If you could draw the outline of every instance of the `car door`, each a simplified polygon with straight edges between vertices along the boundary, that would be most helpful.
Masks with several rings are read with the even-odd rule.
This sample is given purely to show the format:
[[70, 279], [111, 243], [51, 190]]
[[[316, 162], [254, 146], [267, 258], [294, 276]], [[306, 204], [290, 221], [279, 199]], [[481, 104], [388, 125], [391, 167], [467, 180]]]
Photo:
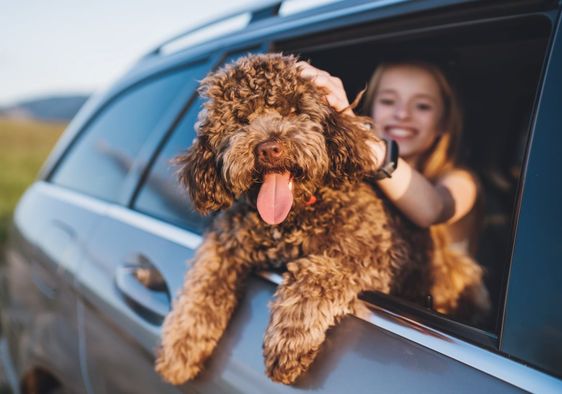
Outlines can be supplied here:
[[16, 371], [20, 372], [19, 379], [39, 373], [57, 376], [61, 385], [70, 392], [85, 392], [79, 361], [79, 346], [77, 322], [77, 299], [75, 278], [83, 255], [83, 246], [100, 217], [104, 207], [74, 192], [43, 181], [34, 183], [27, 191], [19, 203], [14, 216], [14, 230], [6, 252], [6, 264], [2, 266], [3, 334], [11, 347], [9, 351]]
[[[156, 343], [158, 322], [169, 306], [168, 293], [143, 288], [135, 277], [135, 269], [139, 267], [153, 267], [154, 262], [183, 261], [189, 257], [189, 251], [175, 249], [165, 237], [156, 237], [151, 233], [140, 231], [134, 224], [144, 223], [142, 215], [137, 215], [120, 205], [120, 199], [129, 194], [129, 187], [133, 186], [141, 175], [139, 171], [164, 134], [170, 129], [193, 95], [199, 80], [204, 77], [213, 61], [205, 58], [173, 70], [158, 73], [134, 88], [121, 99], [123, 110], [115, 110], [123, 119], [137, 119], [130, 124], [125, 120], [120, 124], [127, 132], [108, 127], [108, 132], [121, 132], [130, 135], [116, 139], [114, 145], [105, 142], [100, 136], [95, 144], [106, 153], [104, 166], [112, 165], [122, 170], [125, 175], [115, 186], [117, 199], [107, 203], [105, 215], [97, 229], [89, 239], [84, 262], [78, 276], [81, 298], [78, 308], [79, 327], [82, 339], [82, 358], [88, 387], [94, 393], [153, 392], [174, 392], [173, 387], [165, 385], [153, 371], [153, 353]], [[128, 139], [141, 140], [141, 147], [135, 152], [120, 147], [120, 143], [129, 146]], [[143, 118], [155, 119], [150, 122], [143, 121]], [[128, 221], [133, 216], [133, 226]]]

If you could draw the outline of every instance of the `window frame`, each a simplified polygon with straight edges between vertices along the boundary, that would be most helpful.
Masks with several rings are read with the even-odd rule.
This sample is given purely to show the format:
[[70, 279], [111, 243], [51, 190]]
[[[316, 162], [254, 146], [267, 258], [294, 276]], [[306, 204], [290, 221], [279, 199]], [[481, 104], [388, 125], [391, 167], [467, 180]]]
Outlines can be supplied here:
[[[548, 41], [545, 51], [541, 74], [538, 78], [537, 92], [530, 118], [531, 125], [535, 122], [537, 114], [538, 98], [543, 88], [544, 72], [549, 55], [552, 50], [552, 43], [559, 13], [559, 9], [544, 11], [518, 11], [517, 7], [513, 14], [498, 13], [498, 9], [492, 7], [494, 12], [488, 13], [484, 10], [477, 10], [472, 17], [463, 16], [461, 10], [452, 10], [444, 16], [440, 15], [435, 19], [441, 22], [427, 27], [422, 26], [427, 22], [427, 15], [412, 15], [404, 16], [404, 23], [394, 21], [387, 27], [384, 22], [372, 30], [369, 24], [359, 24], [355, 26], [347, 26], [336, 32], [329, 30], [325, 33], [319, 32], [309, 35], [305, 33], [298, 37], [291, 37], [285, 40], [276, 40], [273, 44], [274, 51], [301, 52], [311, 52], [321, 49], [341, 48], [363, 42], [378, 40], [382, 42], [390, 38], [413, 37], [417, 34], [433, 34], [451, 29], [470, 27], [480, 24], [500, 23], [539, 16], [546, 17], [551, 23]], [[502, 279], [497, 317], [498, 323], [495, 332], [486, 331], [459, 322], [430, 310], [383, 294], [364, 294], [361, 298], [375, 307], [382, 307], [391, 313], [400, 315], [441, 331], [496, 353], [501, 353], [500, 347], [503, 324], [504, 306], [507, 300], [508, 272], [511, 266], [511, 258], [506, 262], [504, 279]], [[524, 178], [520, 176], [516, 201], [512, 216], [513, 223], [508, 255], [512, 256], [515, 244], [514, 229], [520, 214], [521, 187]], [[528, 139], [525, 149], [525, 158], [520, 166], [523, 173], [526, 169], [528, 152], [531, 145]], [[534, 128], [530, 128], [528, 134], [530, 138]], [[324, 34], [327, 40], [321, 40]], [[354, 41], [350, 36], [357, 37]], [[347, 30], [352, 32], [346, 35]]]
[[[52, 165], [43, 170], [42, 179], [61, 188], [73, 190], [65, 186], [54, 183], [52, 179], [69, 154], [80, 142], [87, 133], [93, 123], [118, 100], [124, 97], [137, 88], [163, 76], [182, 71], [198, 63], [205, 63], [210, 64], [210, 56], [202, 56], [170, 66], [128, 82], [111, 92], [99, 102], [83, 122], [74, 130], [70, 124], [68, 132], [73, 132], [67, 141], [63, 138], [60, 143], [65, 145]], [[138, 179], [153, 145], [161, 139], [161, 135], [166, 132], [177, 117], [179, 112], [184, 104], [187, 96], [193, 94], [193, 88], [187, 83], [178, 91], [169, 108], [164, 111], [155, 127], [149, 134], [135, 158], [130, 170], [124, 179], [120, 192], [116, 200], [107, 202], [125, 205], [129, 202], [129, 197]], [[76, 190], [78, 194], [87, 194], [81, 191]], [[102, 201], [104, 198], [92, 196]], [[53, 153], [57, 154], [58, 145]]]

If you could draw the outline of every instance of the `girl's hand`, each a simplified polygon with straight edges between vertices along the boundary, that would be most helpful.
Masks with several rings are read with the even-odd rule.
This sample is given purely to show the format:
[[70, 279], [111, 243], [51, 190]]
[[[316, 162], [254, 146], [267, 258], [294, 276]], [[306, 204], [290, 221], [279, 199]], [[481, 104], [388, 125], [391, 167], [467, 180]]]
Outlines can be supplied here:
[[297, 63], [301, 70], [301, 76], [305, 78], [310, 78], [315, 85], [324, 89], [328, 92], [326, 96], [328, 102], [336, 111], [345, 113], [351, 115], [353, 115], [342, 81], [338, 78], [331, 75], [327, 72], [316, 68], [304, 61], [301, 61]]
[[[328, 92], [326, 96], [328, 102], [336, 111], [345, 113], [354, 117], [354, 114], [351, 108], [342, 82], [340, 78], [332, 76], [327, 72], [314, 67], [307, 62], [301, 61], [296, 64], [301, 68], [301, 76], [305, 78], [310, 78], [315, 85], [324, 89]], [[386, 144], [382, 141], [377, 142], [367, 141], [372, 153], [373, 160], [379, 167], [384, 159], [386, 150]]]

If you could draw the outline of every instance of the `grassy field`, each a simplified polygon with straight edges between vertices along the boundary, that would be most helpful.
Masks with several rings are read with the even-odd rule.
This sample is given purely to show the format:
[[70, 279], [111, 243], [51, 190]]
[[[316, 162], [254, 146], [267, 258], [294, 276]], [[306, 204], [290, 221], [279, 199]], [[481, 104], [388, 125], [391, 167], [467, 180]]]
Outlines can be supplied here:
[[25, 190], [27, 186], [33, 182], [42, 164], [66, 125], [61, 123], [47, 123], [24, 120], [0, 119], [0, 251], [6, 239], [7, 229], [13, 210], [19, 198]]

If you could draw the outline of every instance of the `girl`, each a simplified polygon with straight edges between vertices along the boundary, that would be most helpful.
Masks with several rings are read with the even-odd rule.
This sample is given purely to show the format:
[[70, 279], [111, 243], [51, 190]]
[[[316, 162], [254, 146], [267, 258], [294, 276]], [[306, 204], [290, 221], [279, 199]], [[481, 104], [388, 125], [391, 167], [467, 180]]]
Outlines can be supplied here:
[[[442, 238], [446, 237], [448, 246], [464, 253], [473, 252], [474, 244], [471, 240], [475, 233], [478, 190], [476, 177], [469, 171], [458, 166], [456, 155], [462, 124], [461, 113], [457, 99], [450, 84], [441, 71], [433, 64], [417, 62], [384, 63], [377, 68], [368, 84], [365, 110], [374, 120], [380, 137], [396, 141], [399, 147], [400, 157], [397, 167], [391, 177], [377, 181], [379, 187], [396, 207], [413, 222], [422, 228], [442, 224]], [[354, 116], [341, 80], [304, 62], [300, 62], [303, 76], [312, 78], [316, 84], [326, 90], [328, 102], [336, 109]], [[373, 160], [378, 163], [382, 163], [387, 145], [382, 141], [372, 148]]]
[[[367, 88], [366, 111], [376, 123], [379, 137], [396, 141], [398, 145], [400, 154], [397, 167], [390, 177], [376, 181], [379, 187], [399, 210], [414, 223], [421, 227], [429, 228], [434, 244], [434, 250], [432, 262], [434, 281], [431, 291], [433, 309], [446, 314], [455, 313], [457, 318], [476, 324], [486, 317], [491, 307], [488, 293], [483, 284], [483, 270], [469, 257], [474, 254], [477, 222], [479, 217], [478, 181], [472, 173], [458, 165], [457, 152], [462, 124], [461, 113], [457, 99], [449, 82], [436, 66], [422, 62], [409, 62], [384, 63], [376, 69]], [[349, 103], [341, 80], [304, 62], [300, 62], [303, 76], [312, 78], [314, 83], [326, 90], [328, 103], [339, 111], [355, 116]], [[383, 163], [387, 145], [383, 140], [371, 146], [373, 160], [377, 163]], [[465, 304], [463, 296], [470, 300], [469, 304]]]

